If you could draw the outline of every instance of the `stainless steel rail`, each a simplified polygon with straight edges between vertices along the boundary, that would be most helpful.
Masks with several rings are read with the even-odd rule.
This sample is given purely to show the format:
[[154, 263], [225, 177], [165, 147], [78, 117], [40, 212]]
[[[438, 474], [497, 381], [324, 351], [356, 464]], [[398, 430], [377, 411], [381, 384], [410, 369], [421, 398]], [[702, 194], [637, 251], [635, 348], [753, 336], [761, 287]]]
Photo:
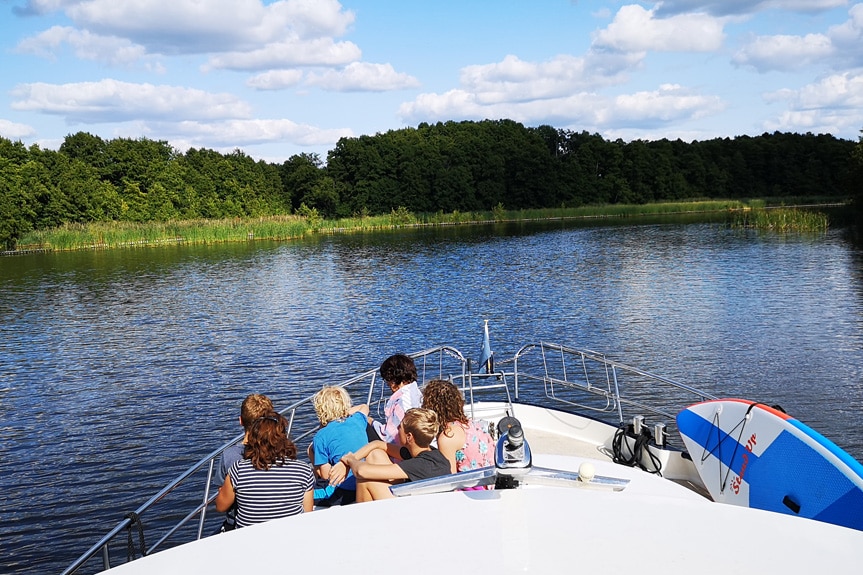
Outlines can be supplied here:
[[[522, 400], [540, 403], [550, 401], [566, 410], [589, 412], [619, 425], [624, 423], [631, 412], [650, 413], [673, 419], [679, 410], [693, 403], [715, 398], [709, 394], [673, 380], [615, 361], [598, 352], [545, 342], [522, 346], [512, 358], [497, 361], [497, 368], [512, 366], [489, 373], [473, 373], [468, 359], [453, 346], [437, 346], [413, 354], [421, 383], [436, 378], [448, 379], [460, 386], [472, 415], [475, 402], [492, 394], [499, 400], [503, 397], [508, 404]], [[198, 523], [193, 540], [204, 537], [207, 510], [216, 496], [211, 488], [215, 466], [224, 451], [242, 440], [244, 434], [239, 434], [189, 468], [134, 511], [140, 517], [206, 467], [205, 478], [197, 502], [190, 505], [191, 510], [172, 526], [147, 550], [148, 554], [160, 549], [177, 531], [197, 517]], [[336, 384], [349, 390], [352, 396], [369, 404], [379, 415], [388, 389], [374, 368]], [[318, 428], [310, 395], [280, 411], [289, 420], [288, 432], [297, 443], [313, 435]], [[111, 567], [109, 546], [118, 535], [132, 526], [131, 519], [125, 518], [63, 571], [62, 575], [70, 575], [77, 572], [94, 557], [101, 554], [103, 570]], [[303, 426], [294, 433], [295, 424]]]
[[[167, 529], [155, 543], [146, 550], [148, 554], [156, 551], [181, 528], [198, 516], [198, 525], [194, 539], [203, 538], [208, 508], [215, 498], [211, 490], [215, 466], [224, 451], [242, 440], [244, 435], [241, 433], [194, 464], [135, 510], [135, 515], [141, 517], [158, 502], [166, 498], [203, 469], [208, 469], [202, 488], [202, 497], [193, 509], [178, 522]], [[438, 346], [411, 355], [416, 361], [420, 380], [425, 381], [436, 377], [448, 379], [464, 379], [468, 361], [457, 349], [449, 346]], [[63, 571], [61, 575], [70, 575], [77, 572], [94, 557], [101, 555], [101, 569], [106, 570], [111, 568], [111, 560], [109, 546], [116, 537], [132, 526], [131, 519], [125, 518]], [[362, 393], [370, 407], [378, 407], [383, 404], [385, 383], [380, 381], [376, 367], [337, 384], [359, 396], [361, 384], [369, 386], [367, 391], [363, 388]], [[317, 431], [317, 421], [294, 434], [294, 426], [298, 421], [311, 422], [314, 415], [311, 395], [279, 411], [288, 419], [288, 432], [297, 444]], [[375, 401], [375, 390], [380, 387], [380, 397]]]

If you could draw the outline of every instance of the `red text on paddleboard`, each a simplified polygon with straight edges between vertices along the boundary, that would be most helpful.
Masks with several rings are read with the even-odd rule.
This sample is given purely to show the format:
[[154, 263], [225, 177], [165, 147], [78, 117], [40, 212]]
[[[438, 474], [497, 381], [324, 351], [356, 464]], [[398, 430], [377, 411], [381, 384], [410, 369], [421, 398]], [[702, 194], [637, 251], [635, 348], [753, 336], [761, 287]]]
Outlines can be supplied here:
[[747, 468], [749, 460], [748, 453], [752, 452], [754, 447], [757, 443], [756, 438], [756, 434], [753, 433], [745, 445], [746, 451], [742, 455], [742, 462], [739, 475], [734, 478], [731, 483], [731, 487], [735, 494], [739, 494], [740, 487]]

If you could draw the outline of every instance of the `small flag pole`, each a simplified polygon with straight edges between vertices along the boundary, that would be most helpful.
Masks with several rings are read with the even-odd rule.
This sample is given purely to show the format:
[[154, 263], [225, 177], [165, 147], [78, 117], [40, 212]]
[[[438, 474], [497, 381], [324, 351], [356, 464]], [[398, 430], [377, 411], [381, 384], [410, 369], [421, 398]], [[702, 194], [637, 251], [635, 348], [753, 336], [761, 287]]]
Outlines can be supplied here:
[[493, 352], [491, 348], [488, 327], [488, 320], [485, 319], [483, 340], [479, 363], [481, 367], [485, 369], [485, 373], [493, 373]]

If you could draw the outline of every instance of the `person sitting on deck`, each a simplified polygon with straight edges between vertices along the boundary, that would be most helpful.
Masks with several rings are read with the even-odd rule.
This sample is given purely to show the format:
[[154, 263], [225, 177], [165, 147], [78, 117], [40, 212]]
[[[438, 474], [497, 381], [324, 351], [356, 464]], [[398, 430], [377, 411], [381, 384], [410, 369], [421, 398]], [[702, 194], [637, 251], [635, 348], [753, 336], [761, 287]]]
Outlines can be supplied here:
[[224, 513], [236, 502], [236, 524], [238, 528], [278, 518], [296, 515], [313, 510], [313, 492], [315, 481], [311, 466], [307, 463], [296, 459], [297, 453], [296, 445], [287, 435], [287, 420], [275, 411], [271, 411], [254, 421], [250, 426], [243, 459], [234, 463], [230, 468], [215, 500], [216, 510]]
[[[395, 497], [388, 487], [394, 484], [406, 481], [413, 481], [450, 474], [450, 462], [439, 450], [430, 448], [431, 441], [438, 435], [439, 424], [437, 415], [431, 410], [419, 408], [409, 409], [398, 426], [399, 444], [389, 444], [382, 441], [374, 441], [366, 445], [355, 453], [347, 453], [341, 459], [351, 470], [357, 479], [356, 501], [362, 502]], [[400, 453], [402, 460], [393, 464], [388, 458]]]
[[387, 443], [399, 443], [398, 426], [407, 411], [412, 408], [420, 407], [422, 400], [422, 396], [417, 383], [417, 370], [413, 359], [403, 354], [397, 354], [387, 358], [380, 366], [380, 376], [388, 385], [392, 393], [391, 397], [386, 401], [384, 410], [385, 416], [385, 422], [372, 421], [372, 426], [375, 433], [369, 433], [369, 440], [379, 439]]
[[[367, 433], [369, 407], [365, 404], [351, 407], [351, 399], [345, 388], [326, 386], [316, 393], [313, 399], [314, 408], [322, 427], [314, 436], [309, 452], [309, 456], [317, 477], [329, 481], [331, 468], [335, 465], [344, 466], [340, 459], [346, 453], [358, 450], [368, 442]], [[324, 499], [318, 500], [316, 491], [316, 505], [326, 507], [353, 503], [356, 498], [356, 479], [348, 470], [344, 481], [338, 485], [333, 493]]]
[[[241, 405], [239, 421], [245, 431], [245, 435], [242, 442], [234, 445], [223, 451], [214, 477], [218, 486], [223, 484], [229, 469], [234, 463], [242, 459], [248, 438], [249, 430], [252, 423], [269, 412], [274, 411], [273, 402], [264, 394], [250, 394], [243, 401]], [[220, 532], [232, 530], [236, 527], [235, 520], [235, 506], [231, 506], [226, 513], [226, 517], [221, 527]]]
[[441, 422], [441, 430], [437, 438], [437, 447], [447, 458], [450, 462], [452, 473], [465, 471], [494, 465], [494, 443], [488, 431], [479, 424], [465, 415], [463, 394], [453, 383], [443, 380], [432, 380], [424, 387], [422, 407], [436, 412]]

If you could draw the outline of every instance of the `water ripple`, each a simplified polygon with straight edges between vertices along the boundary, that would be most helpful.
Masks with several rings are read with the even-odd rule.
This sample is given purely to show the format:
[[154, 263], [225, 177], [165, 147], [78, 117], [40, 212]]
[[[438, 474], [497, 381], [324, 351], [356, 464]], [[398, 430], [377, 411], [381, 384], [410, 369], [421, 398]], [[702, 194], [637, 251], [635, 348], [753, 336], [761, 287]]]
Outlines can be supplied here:
[[1, 573], [57, 572], [183, 469], [237, 433], [237, 405], [248, 392], [265, 392], [282, 407], [337, 377], [377, 365], [384, 356], [447, 342], [476, 357], [482, 319], [490, 319], [495, 350], [503, 357], [525, 342], [546, 339], [620, 354], [620, 359], [721, 395], [736, 395], [779, 404], [859, 457], [863, 457], [863, 373], [863, 257], [836, 232], [815, 238], [766, 236], [709, 225], [551, 227], [509, 226], [320, 238], [299, 242], [49, 254], [0, 259], [0, 425], [5, 440], [0, 453], [0, 489], [5, 495]]

